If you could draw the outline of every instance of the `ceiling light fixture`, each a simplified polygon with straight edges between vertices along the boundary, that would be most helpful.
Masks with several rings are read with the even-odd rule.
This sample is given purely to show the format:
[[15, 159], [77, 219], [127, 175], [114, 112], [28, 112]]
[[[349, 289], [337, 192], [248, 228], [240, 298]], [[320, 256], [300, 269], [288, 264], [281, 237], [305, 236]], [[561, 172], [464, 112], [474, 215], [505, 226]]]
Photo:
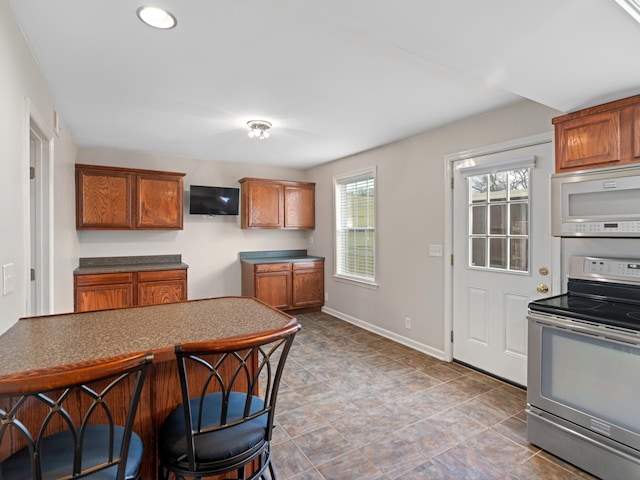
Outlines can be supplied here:
[[249, 128], [248, 136], [252, 138], [257, 138], [261, 140], [270, 137], [269, 130], [272, 126], [270, 122], [262, 120], [253, 120], [246, 123]]
[[155, 28], [164, 29], [170, 29], [176, 26], [177, 22], [176, 18], [169, 12], [163, 9], [156, 7], [144, 6], [137, 9], [137, 16], [146, 24]]
[[636, 0], [615, 0], [624, 10], [638, 22], [640, 22], [640, 1]]

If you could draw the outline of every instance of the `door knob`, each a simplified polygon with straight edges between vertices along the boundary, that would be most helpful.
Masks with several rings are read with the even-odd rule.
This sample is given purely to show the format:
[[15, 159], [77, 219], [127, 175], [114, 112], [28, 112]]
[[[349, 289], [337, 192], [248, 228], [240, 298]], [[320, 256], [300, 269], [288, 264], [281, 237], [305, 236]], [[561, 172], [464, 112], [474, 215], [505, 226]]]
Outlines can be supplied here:
[[541, 284], [537, 286], [537, 291], [540, 293], [546, 293], [549, 291], [549, 287], [545, 284]]

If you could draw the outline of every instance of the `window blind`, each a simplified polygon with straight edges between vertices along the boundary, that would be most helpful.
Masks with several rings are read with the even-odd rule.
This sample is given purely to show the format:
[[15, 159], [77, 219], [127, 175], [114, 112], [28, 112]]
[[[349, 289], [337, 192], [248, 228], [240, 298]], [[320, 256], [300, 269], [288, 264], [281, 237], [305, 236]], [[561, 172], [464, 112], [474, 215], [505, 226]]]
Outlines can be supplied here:
[[361, 173], [336, 179], [335, 183], [336, 203], [336, 271], [337, 275], [370, 282], [375, 281], [375, 170], [370, 170]]

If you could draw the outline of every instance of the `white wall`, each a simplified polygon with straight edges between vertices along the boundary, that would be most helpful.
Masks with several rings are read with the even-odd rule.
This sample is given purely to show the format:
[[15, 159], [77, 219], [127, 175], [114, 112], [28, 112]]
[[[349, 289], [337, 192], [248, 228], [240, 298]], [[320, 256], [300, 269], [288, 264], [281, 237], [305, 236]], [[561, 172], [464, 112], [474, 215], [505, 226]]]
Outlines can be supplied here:
[[[326, 256], [325, 288], [329, 297], [325, 310], [442, 358], [444, 348], [444, 269], [449, 268], [449, 259], [428, 256], [428, 244], [443, 244], [445, 228], [451, 228], [444, 224], [445, 175], [445, 155], [532, 135], [552, 131], [551, 118], [561, 113], [532, 102], [525, 101], [474, 117], [392, 144], [317, 167], [310, 171], [310, 180], [316, 182], [316, 229], [310, 253]], [[375, 165], [377, 169], [377, 271], [379, 289], [372, 289], [339, 281], [333, 278], [334, 255], [333, 251], [332, 176]], [[412, 330], [405, 329], [404, 320], [408, 315], [412, 320]]]
[[262, 230], [240, 229], [240, 216], [203, 217], [188, 214], [188, 192], [190, 184], [214, 186], [239, 187], [238, 179], [245, 177], [251, 177], [293, 180], [307, 180], [305, 173], [300, 170], [259, 166], [226, 162], [197, 160], [99, 148], [79, 148], [77, 163], [126, 167], [187, 173], [184, 180], [185, 196], [184, 231], [77, 231], [80, 244], [79, 257], [125, 256], [138, 255], [181, 254], [183, 261], [188, 264], [188, 299], [241, 294], [240, 264], [238, 258], [238, 251], [297, 249], [307, 249], [308, 231]]
[[[58, 183], [52, 192], [53, 208], [52, 242], [57, 253], [52, 267], [65, 269], [72, 257], [76, 256], [77, 241], [69, 234], [68, 225], [73, 216], [73, 210], [69, 211], [69, 203], [73, 201], [73, 191], [68, 189], [67, 171], [74, 169], [75, 145], [62, 121], [59, 137], [53, 136], [52, 126], [53, 108], [52, 97], [45, 80], [5, 0], [0, 0], [0, 157], [2, 172], [0, 179], [0, 223], [3, 229], [0, 245], [0, 265], [15, 264], [15, 290], [5, 296], [0, 290], [0, 332], [4, 331], [22, 316], [27, 315], [27, 279], [29, 246], [29, 218], [28, 147], [30, 115], [40, 119], [43, 129], [53, 137], [52, 175]], [[69, 279], [57, 277], [53, 284], [53, 309], [59, 301], [62, 309], [67, 307], [61, 297], [69, 287]]]

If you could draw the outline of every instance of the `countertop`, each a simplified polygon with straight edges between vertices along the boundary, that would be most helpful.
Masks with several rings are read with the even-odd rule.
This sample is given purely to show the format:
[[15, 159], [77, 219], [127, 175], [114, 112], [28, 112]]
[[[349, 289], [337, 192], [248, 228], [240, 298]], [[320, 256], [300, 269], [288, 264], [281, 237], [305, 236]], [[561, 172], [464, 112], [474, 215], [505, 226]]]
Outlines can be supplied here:
[[277, 251], [262, 251], [240, 252], [239, 255], [241, 262], [253, 264], [275, 263], [288, 262], [322, 261], [324, 261], [324, 257], [308, 255], [306, 250], [279, 250]]
[[22, 318], [0, 337], [0, 376], [21, 373], [37, 374], [40, 369], [123, 354], [148, 351], [170, 358], [175, 344], [180, 343], [243, 336], [277, 329], [297, 320], [250, 297], [223, 297], [170, 304], [88, 312]]
[[131, 272], [188, 269], [188, 265], [182, 262], [180, 253], [172, 255], [131, 256], [117, 257], [88, 257], [79, 259], [79, 265], [74, 271], [74, 275], [117, 273]]

